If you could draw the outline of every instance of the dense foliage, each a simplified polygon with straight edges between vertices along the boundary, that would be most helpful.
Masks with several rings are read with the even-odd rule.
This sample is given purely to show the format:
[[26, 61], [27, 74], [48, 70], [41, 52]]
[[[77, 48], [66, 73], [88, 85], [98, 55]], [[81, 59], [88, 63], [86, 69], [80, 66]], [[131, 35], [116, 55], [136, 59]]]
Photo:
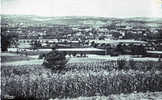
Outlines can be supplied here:
[[46, 55], [44, 60], [43, 65], [47, 67], [47, 68], [51, 68], [53, 70], [62, 70], [65, 66], [65, 65], [67, 62], [65, 55], [67, 54], [60, 52], [59, 52], [55, 50], [52, 51]]
[[[113, 62], [105, 63], [107, 62], [85, 63], [77, 63], [71, 64], [73, 63], [66, 64], [65, 70], [65, 74], [59, 73], [54, 73], [49, 69], [47, 69], [42, 66], [38, 65], [22, 66], [2, 66], [2, 96], [6, 95], [7, 94], [12, 96], [28, 98], [31, 97], [39, 99], [46, 98], [64, 98], [68, 97], [91, 96], [97, 96], [95, 95], [107, 96], [111, 94], [130, 93], [135, 91], [136, 92], [158, 91], [162, 91], [162, 74], [160, 70], [159, 72], [159, 66], [157, 62], [137, 62], [131, 61], [134, 66], [127, 68], [128, 64], [125, 60], [125, 62], [121, 60], [121, 61], [117, 62]], [[118, 69], [119, 65], [123, 65], [122, 69]], [[151, 66], [155, 68], [152, 70]], [[110, 67], [113, 66], [115, 67]]]
[[15, 45], [16, 47], [17, 43], [17, 39], [16, 41], [17, 37], [17, 34], [9, 33], [8, 28], [6, 27], [2, 27], [1, 30], [1, 47], [2, 51], [7, 51], [9, 46], [11, 45]]

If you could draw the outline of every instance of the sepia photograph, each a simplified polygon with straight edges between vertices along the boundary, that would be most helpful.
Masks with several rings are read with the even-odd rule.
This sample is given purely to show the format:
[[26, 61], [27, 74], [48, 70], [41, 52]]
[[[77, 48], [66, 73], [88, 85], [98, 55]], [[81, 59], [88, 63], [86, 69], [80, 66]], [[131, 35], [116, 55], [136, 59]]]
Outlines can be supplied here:
[[0, 0], [1, 4], [0, 19], [1, 35], [0, 37], [1, 55], [0, 71], [1, 87], [0, 92], [1, 100], [162, 100], [162, 0]]

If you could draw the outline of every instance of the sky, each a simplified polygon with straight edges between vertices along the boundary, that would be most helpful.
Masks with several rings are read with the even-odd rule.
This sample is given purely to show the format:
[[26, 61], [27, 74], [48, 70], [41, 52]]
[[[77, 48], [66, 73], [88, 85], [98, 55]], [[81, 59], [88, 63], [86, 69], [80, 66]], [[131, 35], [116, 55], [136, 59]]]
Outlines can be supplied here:
[[91, 16], [110, 17], [162, 17], [162, 0], [1, 0], [1, 14], [17, 14], [30, 15], [49, 16]]

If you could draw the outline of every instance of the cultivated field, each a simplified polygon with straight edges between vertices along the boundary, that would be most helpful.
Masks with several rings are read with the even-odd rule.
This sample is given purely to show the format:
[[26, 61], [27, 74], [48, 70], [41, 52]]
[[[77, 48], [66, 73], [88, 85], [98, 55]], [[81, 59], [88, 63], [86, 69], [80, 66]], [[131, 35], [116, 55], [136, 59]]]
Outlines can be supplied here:
[[[50, 70], [39, 64], [28, 65], [2, 65], [2, 75], [1, 79], [2, 83], [2, 97], [9, 95], [17, 98], [31, 98], [38, 99], [61, 98], [68, 98], [72, 97], [75, 98], [79, 97], [102, 96], [108, 96], [114, 94], [118, 94], [125, 93], [123, 94], [133, 93], [144, 92], [142, 93], [149, 92], [155, 92], [162, 91], [162, 62], [158, 61], [135, 61], [131, 59], [129, 60], [119, 59], [115, 61], [108, 61], [100, 59], [92, 62], [86, 62], [76, 63], [78, 62], [68, 63], [66, 66], [60, 73], [55, 73]], [[121, 99], [116, 99], [119, 100]]]
[[[72, 98], [62, 99], [61, 100], [162, 100], [162, 94], [161, 96], [162, 92], [153, 92], [149, 93], [151, 92], [144, 93], [140, 92], [141, 93], [137, 93], [125, 94], [119, 94], [107, 96], [100, 96], [86, 97], [81, 97], [70, 99]], [[59, 100], [61, 99], [55, 98], [57, 99], [49, 99], [52, 100]]]

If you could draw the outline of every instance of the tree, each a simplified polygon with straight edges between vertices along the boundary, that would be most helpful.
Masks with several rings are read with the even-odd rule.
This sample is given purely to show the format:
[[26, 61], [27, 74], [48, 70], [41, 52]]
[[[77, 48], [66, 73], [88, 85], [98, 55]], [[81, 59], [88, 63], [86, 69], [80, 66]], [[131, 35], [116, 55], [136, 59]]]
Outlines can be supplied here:
[[60, 71], [64, 68], [66, 63], [67, 63], [67, 60], [65, 56], [66, 56], [66, 53], [62, 52], [58, 52], [56, 49], [52, 51], [46, 55], [44, 60], [43, 65], [48, 68], [50, 68], [55, 71]]
[[32, 41], [31, 43], [32, 47], [34, 50], [40, 48], [41, 46], [41, 45], [40, 41]]
[[6, 36], [2, 34], [1, 35], [1, 47], [2, 51], [8, 51], [8, 48], [10, 44], [10, 40], [9, 42], [10, 38], [9, 40], [8, 36]]
[[93, 42], [92, 40], [91, 45], [92, 47], [96, 48], [97, 46], [97, 45], [94, 40]]
[[2, 27], [1, 30], [1, 47], [2, 51], [8, 51], [8, 47], [11, 45], [16, 45], [17, 43], [17, 39], [16, 41], [17, 35], [18, 34], [12, 34], [12, 33], [8, 31], [8, 27]]

